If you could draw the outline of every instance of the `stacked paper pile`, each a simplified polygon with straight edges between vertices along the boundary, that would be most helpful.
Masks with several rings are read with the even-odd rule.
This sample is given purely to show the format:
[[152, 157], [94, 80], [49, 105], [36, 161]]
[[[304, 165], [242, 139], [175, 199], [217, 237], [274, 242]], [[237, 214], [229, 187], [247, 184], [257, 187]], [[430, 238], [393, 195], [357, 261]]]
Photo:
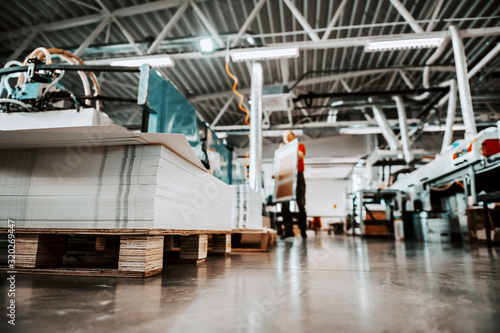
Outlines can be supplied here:
[[230, 187], [214, 177], [198, 166], [165, 146], [141, 144], [122, 146], [103, 146], [104, 142], [93, 145], [58, 148], [28, 148], [0, 149], [0, 220], [14, 219], [17, 228], [73, 228], [96, 229], [167, 229], [190, 230], [231, 230], [231, 208], [232, 192]]
[[249, 187], [249, 185], [231, 185], [233, 192], [232, 221], [232, 228], [235, 229], [243, 228], [254, 229], [258, 229], [262, 228], [262, 200], [260, 195], [254, 190]]

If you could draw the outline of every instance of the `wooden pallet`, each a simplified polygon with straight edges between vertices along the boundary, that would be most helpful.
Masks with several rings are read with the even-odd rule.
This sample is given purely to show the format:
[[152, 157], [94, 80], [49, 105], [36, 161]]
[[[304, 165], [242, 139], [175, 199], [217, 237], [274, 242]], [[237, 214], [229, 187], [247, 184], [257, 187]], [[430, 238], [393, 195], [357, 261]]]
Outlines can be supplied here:
[[276, 244], [276, 231], [269, 229], [265, 228], [263, 229], [233, 229], [231, 242], [232, 246], [231, 251], [232, 253], [243, 252], [267, 252], [270, 248]]
[[231, 234], [214, 234], [208, 236], [208, 242], [209, 246], [208, 251], [208, 256], [226, 256], [230, 254], [232, 250], [232, 246], [231, 239], [232, 238]]
[[[171, 241], [174, 234], [180, 237], [179, 256], [177, 262], [194, 263], [204, 262], [207, 255], [208, 242], [207, 237], [208, 233], [212, 233], [218, 244], [222, 244], [221, 239], [227, 239], [230, 232], [169, 230], [114, 230], [58, 229], [16, 229], [16, 273], [65, 275], [130, 277], [147, 277], [160, 273], [164, 266], [164, 259], [169, 260], [168, 256], [173, 246]], [[0, 273], [13, 270], [0, 267]], [[0, 229], [0, 233], [7, 233], [7, 229]], [[85, 236], [90, 237], [92, 241], [85, 240]], [[89, 245], [92, 250], [89, 255]]]

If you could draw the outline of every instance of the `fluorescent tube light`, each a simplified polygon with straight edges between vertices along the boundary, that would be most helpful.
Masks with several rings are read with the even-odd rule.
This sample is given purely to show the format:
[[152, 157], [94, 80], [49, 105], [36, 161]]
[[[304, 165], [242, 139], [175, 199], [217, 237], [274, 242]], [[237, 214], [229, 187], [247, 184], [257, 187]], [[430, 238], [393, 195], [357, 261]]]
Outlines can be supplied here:
[[170, 67], [174, 66], [173, 60], [168, 56], [163, 56], [159, 57], [142, 57], [128, 58], [124, 58], [120, 60], [115, 60], [110, 63], [111, 66], [117, 66], [136, 67], [140, 66], [144, 64], [148, 64], [153, 67]]
[[355, 135], [374, 134], [378, 134], [382, 133], [381, 129], [378, 127], [368, 127], [364, 128], [341, 128], [339, 132], [341, 133], [339, 134], [350, 135]]
[[[442, 132], [446, 130], [446, 126], [444, 125], [438, 126], [440, 125], [428, 125], [424, 127], [424, 132]], [[452, 128], [453, 131], [465, 131], [465, 125], [453, 125]]]
[[289, 48], [281, 48], [260, 50], [258, 49], [253, 50], [237, 51], [233, 51], [231, 55], [233, 62], [238, 62], [254, 60], [276, 59], [289, 58], [297, 58], [299, 55], [299, 51], [298, 47], [291, 47]]
[[365, 46], [364, 52], [368, 52], [387, 51], [398, 50], [413, 49], [426, 48], [439, 47], [445, 39], [443, 38], [421, 38], [419, 39], [397, 40], [378, 41], [372, 42], [368, 42]]
[[202, 53], [207, 54], [212, 53], [214, 50], [214, 46], [212, 38], [202, 38], [204, 39], [200, 39], [199, 43], [200, 45], [200, 49]]

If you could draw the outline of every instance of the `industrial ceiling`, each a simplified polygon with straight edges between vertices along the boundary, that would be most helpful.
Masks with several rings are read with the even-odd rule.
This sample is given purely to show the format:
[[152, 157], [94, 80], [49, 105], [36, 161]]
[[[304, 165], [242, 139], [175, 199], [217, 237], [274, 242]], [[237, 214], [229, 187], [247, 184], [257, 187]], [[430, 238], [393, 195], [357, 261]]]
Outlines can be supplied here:
[[[79, 55], [88, 63], [108, 63], [115, 58], [169, 54], [176, 66], [159, 69], [194, 105], [200, 118], [218, 131], [228, 133], [238, 147], [248, 145], [245, 136], [236, 136], [249, 132], [244, 124], [245, 114], [238, 109], [238, 101], [231, 90], [233, 82], [225, 72], [225, 61], [231, 50], [240, 49], [297, 46], [301, 52], [299, 58], [264, 60], [264, 85], [280, 85], [290, 87], [294, 98], [293, 108], [274, 112], [269, 115], [269, 129], [295, 128], [303, 130], [305, 135], [311, 138], [342, 133], [340, 129], [353, 125], [366, 127], [373, 123], [373, 114], [369, 105], [376, 104], [382, 107], [388, 119], [397, 125], [397, 111], [391, 95], [403, 95], [409, 125], [416, 126], [424, 120], [430, 124], [440, 125], [446, 116], [445, 91], [438, 89], [440, 84], [456, 77], [454, 53], [450, 41], [450, 25], [457, 26], [462, 36], [469, 70], [477, 69], [469, 80], [475, 117], [479, 127], [496, 122], [500, 111], [498, 42], [500, 33], [500, 7], [495, 0], [426, 1], [422, 0], [212, 0], [183, 1], [179, 0], [150, 1], [144, 0], [51, 0], [47, 1], [7, 0], [2, 2], [0, 26], [0, 55], [2, 63], [15, 59], [23, 59], [33, 49], [40, 46], [67, 49]], [[137, 96], [138, 74], [100, 73], [103, 95], [133, 98]], [[423, 38], [428, 37], [446, 38], [441, 47], [373, 52], [365, 52], [365, 46], [369, 41]], [[103, 108], [117, 123], [134, 128], [141, 120], [140, 111], [133, 105], [106, 101]], [[244, 94], [247, 108], [251, 82], [250, 63], [230, 63], [230, 68], [239, 80], [238, 90]], [[215, 50], [209, 54], [200, 53], [199, 39], [208, 36], [214, 41]], [[426, 89], [430, 91], [420, 100], [412, 98]], [[427, 87], [424, 76], [426, 64], [430, 68]], [[279, 139], [267, 138], [271, 143]]]

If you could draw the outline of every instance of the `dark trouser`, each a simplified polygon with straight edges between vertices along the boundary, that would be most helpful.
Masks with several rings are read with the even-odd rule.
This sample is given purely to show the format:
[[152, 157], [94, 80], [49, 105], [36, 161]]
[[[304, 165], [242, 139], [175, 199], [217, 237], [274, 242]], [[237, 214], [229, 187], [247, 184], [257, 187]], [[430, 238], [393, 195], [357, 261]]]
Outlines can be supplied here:
[[[305, 195], [306, 187], [303, 172], [298, 172], [297, 179], [296, 196], [296, 200], [299, 210], [298, 226], [299, 226], [302, 235], [304, 235], [307, 228], [307, 216], [305, 208]], [[282, 213], [284, 224], [285, 236], [293, 236], [293, 221], [289, 206], [289, 202], [285, 202], [287, 203], [282, 203]]]

